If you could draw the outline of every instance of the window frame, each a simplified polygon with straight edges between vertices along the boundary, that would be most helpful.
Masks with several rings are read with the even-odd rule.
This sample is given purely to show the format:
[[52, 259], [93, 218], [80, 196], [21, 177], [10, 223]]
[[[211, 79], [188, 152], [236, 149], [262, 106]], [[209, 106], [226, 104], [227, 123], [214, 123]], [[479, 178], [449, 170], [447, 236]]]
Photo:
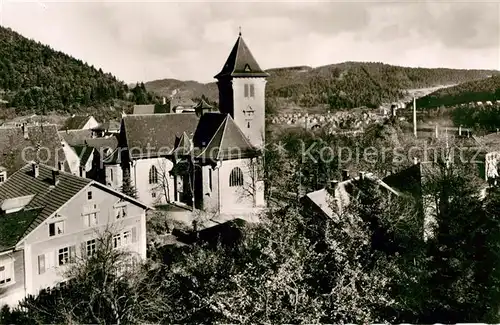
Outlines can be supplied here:
[[[84, 224], [87, 228], [91, 228], [97, 226], [99, 223], [98, 218], [98, 214], [95, 210], [94, 212], [90, 212], [83, 215], [83, 218]], [[90, 219], [93, 214], [94, 218]], [[93, 222], [90, 221], [93, 220]]]
[[[48, 223], [49, 238], [50, 237], [54, 237], [62, 235], [66, 234], [65, 233], [65, 220], [59, 220], [52, 222]], [[61, 233], [57, 233], [57, 224], [62, 224], [62, 231]], [[52, 224], [54, 227], [54, 234], [51, 234], [51, 228]]]
[[1, 264], [0, 265], [0, 287], [4, 287], [9, 286], [15, 283], [15, 270], [14, 261], [12, 258], [9, 260], [7, 260]]
[[[73, 262], [75, 255], [75, 250], [74, 246], [67, 246], [65, 247], [59, 248], [57, 251], [57, 264], [58, 266], [62, 266], [70, 264]], [[62, 260], [61, 258], [62, 255]]]
[[158, 171], [156, 167], [157, 166], [152, 165], [149, 170], [149, 184], [152, 185], [158, 184]]
[[244, 176], [243, 172], [240, 167], [237, 166], [232, 169], [229, 176], [229, 187], [240, 187], [244, 185]]
[[97, 240], [95, 239], [90, 239], [85, 242], [85, 246], [86, 256], [88, 257], [92, 257], [97, 251]]

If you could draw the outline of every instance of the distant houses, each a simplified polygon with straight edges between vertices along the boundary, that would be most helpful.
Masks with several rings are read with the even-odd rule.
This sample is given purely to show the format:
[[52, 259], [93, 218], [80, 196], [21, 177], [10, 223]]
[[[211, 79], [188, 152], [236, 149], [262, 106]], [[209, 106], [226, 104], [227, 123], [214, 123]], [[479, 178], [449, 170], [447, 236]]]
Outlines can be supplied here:
[[195, 112], [194, 108], [197, 104], [191, 100], [191, 99], [183, 97], [179, 95], [175, 95], [171, 98], [170, 103], [170, 112], [174, 113], [191, 112]]
[[88, 115], [81, 116], [75, 115], [73, 115], [65, 121], [65, 123], [61, 129], [62, 130], [84, 130], [88, 129], [90, 130], [99, 126], [99, 122], [92, 116]]

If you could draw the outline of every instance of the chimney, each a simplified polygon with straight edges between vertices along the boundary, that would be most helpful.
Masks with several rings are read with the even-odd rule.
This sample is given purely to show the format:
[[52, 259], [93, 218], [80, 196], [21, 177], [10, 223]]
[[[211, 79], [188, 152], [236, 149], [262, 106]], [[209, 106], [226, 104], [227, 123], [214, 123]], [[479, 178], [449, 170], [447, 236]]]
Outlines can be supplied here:
[[435, 134], [436, 140], [439, 136], [438, 129], [438, 125], [436, 123], [435, 128]]
[[413, 128], [415, 139], [417, 136], [417, 127], [416, 110], [416, 99], [417, 98], [413, 97]]
[[349, 179], [350, 178], [349, 173], [350, 172], [346, 169], [345, 168], [342, 172], [342, 181], [345, 181]]
[[397, 109], [396, 105], [393, 104], [391, 107], [391, 115], [394, 117], [396, 117], [396, 113]]
[[81, 166], [79, 167], [80, 171], [79, 169], [80, 175], [80, 177], [85, 178], [86, 178], [86, 171], [84, 166]]
[[359, 180], [364, 180], [365, 178], [365, 172], [364, 171], [360, 171], [359, 174]]
[[22, 123], [21, 128], [23, 133], [24, 139], [27, 139], [25, 140], [29, 139], [29, 136], [26, 124], [24, 123]]
[[[462, 136], [462, 127], [460, 124], [458, 131], [459, 136]], [[497, 130], [498, 132], [498, 129]]]
[[418, 158], [416, 157], [414, 157], [413, 160], [414, 165], [417, 165], [418, 163]]
[[59, 181], [59, 170], [54, 169], [53, 171], [52, 169], [52, 183], [54, 186], [58, 185]]
[[32, 165], [32, 172], [34, 177], [37, 178], [39, 175], [39, 166], [37, 162], [33, 162], [31, 163]]
[[166, 105], [166, 98], [164, 97], [163, 96], [162, 101], [163, 105]]
[[339, 182], [336, 180], [332, 180], [331, 179], [330, 184], [331, 189], [335, 189]]

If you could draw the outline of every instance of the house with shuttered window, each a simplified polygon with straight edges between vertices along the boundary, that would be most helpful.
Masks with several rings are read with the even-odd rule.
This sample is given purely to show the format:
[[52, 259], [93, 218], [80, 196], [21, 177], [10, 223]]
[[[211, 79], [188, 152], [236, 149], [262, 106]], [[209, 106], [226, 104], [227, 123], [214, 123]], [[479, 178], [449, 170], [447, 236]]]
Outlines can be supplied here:
[[142, 203], [98, 182], [67, 173], [42, 164], [30, 163], [13, 174], [0, 188], [0, 305], [7, 304], [12, 306], [29, 294], [38, 294], [40, 290], [52, 287], [66, 281], [65, 270], [70, 267], [75, 257], [93, 254], [97, 248], [97, 239], [105, 231], [113, 231], [113, 244], [116, 249], [127, 249], [139, 259], [146, 259], [146, 221], [145, 217], [148, 207]]

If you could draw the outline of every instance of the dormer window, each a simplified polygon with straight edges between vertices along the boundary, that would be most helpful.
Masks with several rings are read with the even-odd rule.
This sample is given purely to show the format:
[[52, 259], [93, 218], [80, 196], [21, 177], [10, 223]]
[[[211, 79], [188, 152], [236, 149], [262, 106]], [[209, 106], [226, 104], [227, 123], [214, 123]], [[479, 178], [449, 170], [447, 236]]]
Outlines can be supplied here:
[[249, 65], [250, 64], [246, 64], [244, 70], [246, 72], [251, 72], [252, 71]]
[[1, 184], [5, 182], [7, 178], [6, 171], [1, 171], [0, 174], [0, 184]]

